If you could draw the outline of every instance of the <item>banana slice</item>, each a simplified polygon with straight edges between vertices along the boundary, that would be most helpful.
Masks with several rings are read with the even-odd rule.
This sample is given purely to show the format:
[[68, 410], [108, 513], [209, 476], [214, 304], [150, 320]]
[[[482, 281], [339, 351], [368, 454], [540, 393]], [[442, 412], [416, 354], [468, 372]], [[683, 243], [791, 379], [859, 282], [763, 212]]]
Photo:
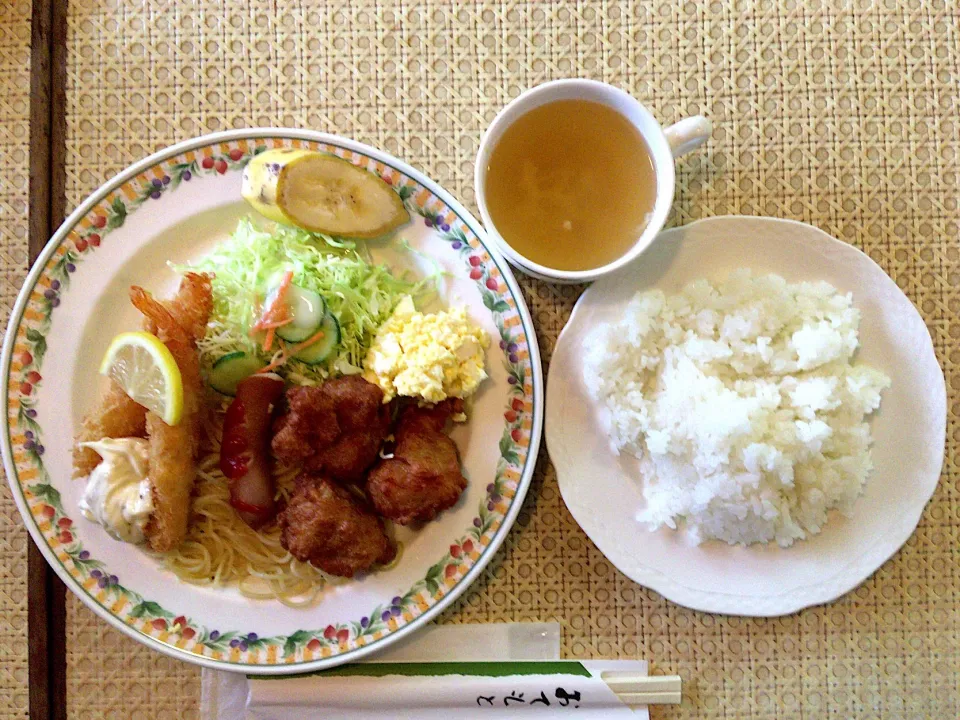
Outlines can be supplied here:
[[333, 155], [302, 149], [282, 148], [267, 151], [255, 156], [246, 167], [243, 174], [242, 195], [257, 211], [272, 220], [335, 236], [354, 238], [376, 238], [388, 233], [409, 221], [409, 214], [398, 194], [377, 175]]

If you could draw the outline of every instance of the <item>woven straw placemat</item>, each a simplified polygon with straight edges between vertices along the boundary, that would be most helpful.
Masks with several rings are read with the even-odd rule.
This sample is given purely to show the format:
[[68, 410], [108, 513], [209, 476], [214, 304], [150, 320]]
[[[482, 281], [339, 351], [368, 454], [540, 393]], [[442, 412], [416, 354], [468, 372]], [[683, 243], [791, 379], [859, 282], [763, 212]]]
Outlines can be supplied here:
[[[69, 9], [67, 103], [67, 191], [72, 206], [124, 165], [170, 143], [213, 130], [259, 125], [286, 125], [338, 132], [408, 159], [473, 207], [472, 166], [481, 133], [500, 107], [526, 87], [553, 78], [584, 75], [629, 89], [667, 123], [700, 111], [714, 120], [714, 137], [706, 148], [679, 161], [674, 224], [726, 213], [770, 215], [807, 221], [867, 251], [915, 301], [928, 322], [951, 392], [946, 472], [915, 536], [871, 580], [839, 601], [780, 620], [718, 618], [677, 607], [621, 576], [590, 543], [565, 509], [545, 452], [516, 528], [477, 584], [442, 618], [447, 622], [558, 620], [563, 626], [563, 653], [570, 657], [642, 657], [686, 678], [683, 707], [658, 710], [657, 717], [740, 718], [957, 717], [960, 712], [960, 481], [957, 465], [960, 367], [960, 212], [957, 201], [960, 154], [960, 43], [957, 12], [940, 2], [827, 3], [675, 2], [478, 2], [453, 10], [450, 3], [373, 0], [328, 3], [207, 0], [71, 0]], [[68, 708], [70, 716], [193, 717], [197, 712], [199, 671], [149, 651], [107, 627], [72, 597], [68, 601]], [[580, 290], [524, 280], [546, 365], [556, 338]]]
[[[30, 11], [30, 0], [0, 3], [0, 304], [0, 327], [4, 328], [27, 270], [29, 165]], [[28, 700], [27, 587], [27, 535], [0, 467], [0, 718], [22, 718], [27, 716]]]

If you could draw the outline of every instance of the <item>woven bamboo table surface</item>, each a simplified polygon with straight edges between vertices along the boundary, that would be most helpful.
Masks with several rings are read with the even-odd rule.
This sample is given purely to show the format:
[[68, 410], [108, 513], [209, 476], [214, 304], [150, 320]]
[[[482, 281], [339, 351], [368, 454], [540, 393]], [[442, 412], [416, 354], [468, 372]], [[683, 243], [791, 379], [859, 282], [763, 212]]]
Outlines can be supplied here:
[[[28, 261], [28, 186], [30, 55], [30, 0], [0, 4], [0, 307], [0, 326], [5, 327], [18, 290], [26, 274]], [[28, 698], [27, 589], [27, 535], [0, 468], [0, 582], [0, 717], [26, 717]]]
[[[954, 718], [960, 716], [960, 408], [960, 34], [956, 4], [891, 0], [882, 3], [609, 1], [557, 3], [484, 0], [455, 9], [447, 1], [355, 0], [334, 3], [274, 0], [69, 0], [67, 35], [66, 158], [68, 208], [129, 163], [173, 142], [216, 130], [267, 125], [300, 127], [339, 133], [394, 153], [426, 172], [475, 210], [471, 172], [481, 134], [499, 108], [526, 87], [557, 77], [593, 77], [625, 88], [647, 104], [665, 124], [701, 112], [715, 123], [711, 143], [680, 161], [673, 225], [722, 214], [770, 215], [809, 222], [869, 253], [916, 303], [931, 331], [950, 391], [947, 457], [939, 488], [908, 544], [860, 588], [830, 605], [772, 621], [718, 617], [682, 609], [623, 577], [592, 545], [565, 509], [545, 450], [518, 523], [482, 578], [442, 618], [444, 622], [560, 621], [565, 657], [650, 658], [658, 672], [680, 674], [685, 681], [683, 706], [656, 710], [656, 718]], [[67, 602], [67, 708], [69, 717], [198, 717], [199, 670], [155, 653], [113, 631], [70, 595]], [[24, 38], [30, 24], [14, 10], [0, 10], [0, 108], [2, 312], [7, 313], [25, 261], [25, 142]], [[24, 536], [6, 491], [0, 511], [0, 707], [24, 702], [25, 647]], [[581, 290], [521, 279], [548, 370], [553, 344]]]

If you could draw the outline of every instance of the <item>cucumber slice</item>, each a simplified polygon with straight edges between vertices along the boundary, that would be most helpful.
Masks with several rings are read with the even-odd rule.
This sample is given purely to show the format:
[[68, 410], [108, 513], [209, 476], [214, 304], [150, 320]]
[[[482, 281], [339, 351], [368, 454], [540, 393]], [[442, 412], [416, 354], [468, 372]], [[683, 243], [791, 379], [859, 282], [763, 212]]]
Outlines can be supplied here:
[[293, 357], [308, 364], [317, 364], [326, 360], [340, 343], [341, 333], [338, 320], [332, 313], [327, 312], [324, 317], [319, 329], [324, 331], [324, 336], [316, 342], [294, 354]]
[[326, 312], [326, 306], [324, 300], [318, 293], [292, 284], [284, 298], [292, 318], [293, 322], [277, 328], [277, 335], [283, 339], [292, 342], [302, 342], [314, 334], [319, 330]]
[[260, 360], [241, 351], [236, 351], [225, 355], [218, 359], [211, 368], [208, 379], [211, 386], [220, 393], [230, 396], [234, 396], [239, 382], [265, 366]]

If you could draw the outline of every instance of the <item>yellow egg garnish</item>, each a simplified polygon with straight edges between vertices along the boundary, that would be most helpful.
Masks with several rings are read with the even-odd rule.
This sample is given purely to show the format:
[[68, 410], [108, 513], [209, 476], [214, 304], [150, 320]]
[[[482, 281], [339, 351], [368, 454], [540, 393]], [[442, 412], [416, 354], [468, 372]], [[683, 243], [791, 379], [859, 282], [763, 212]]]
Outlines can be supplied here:
[[464, 398], [474, 393], [487, 374], [484, 368], [484, 350], [490, 344], [487, 334], [468, 320], [463, 307], [441, 312], [425, 314], [416, 310], [412, 299], [408, 295], [398, 304], [390, 318], [380, 327], [364, 362], [364, 378], [382, 388], [385, 403], [397, 396], [418, 397], [429, 402], [439, 402], [449, 397]]

